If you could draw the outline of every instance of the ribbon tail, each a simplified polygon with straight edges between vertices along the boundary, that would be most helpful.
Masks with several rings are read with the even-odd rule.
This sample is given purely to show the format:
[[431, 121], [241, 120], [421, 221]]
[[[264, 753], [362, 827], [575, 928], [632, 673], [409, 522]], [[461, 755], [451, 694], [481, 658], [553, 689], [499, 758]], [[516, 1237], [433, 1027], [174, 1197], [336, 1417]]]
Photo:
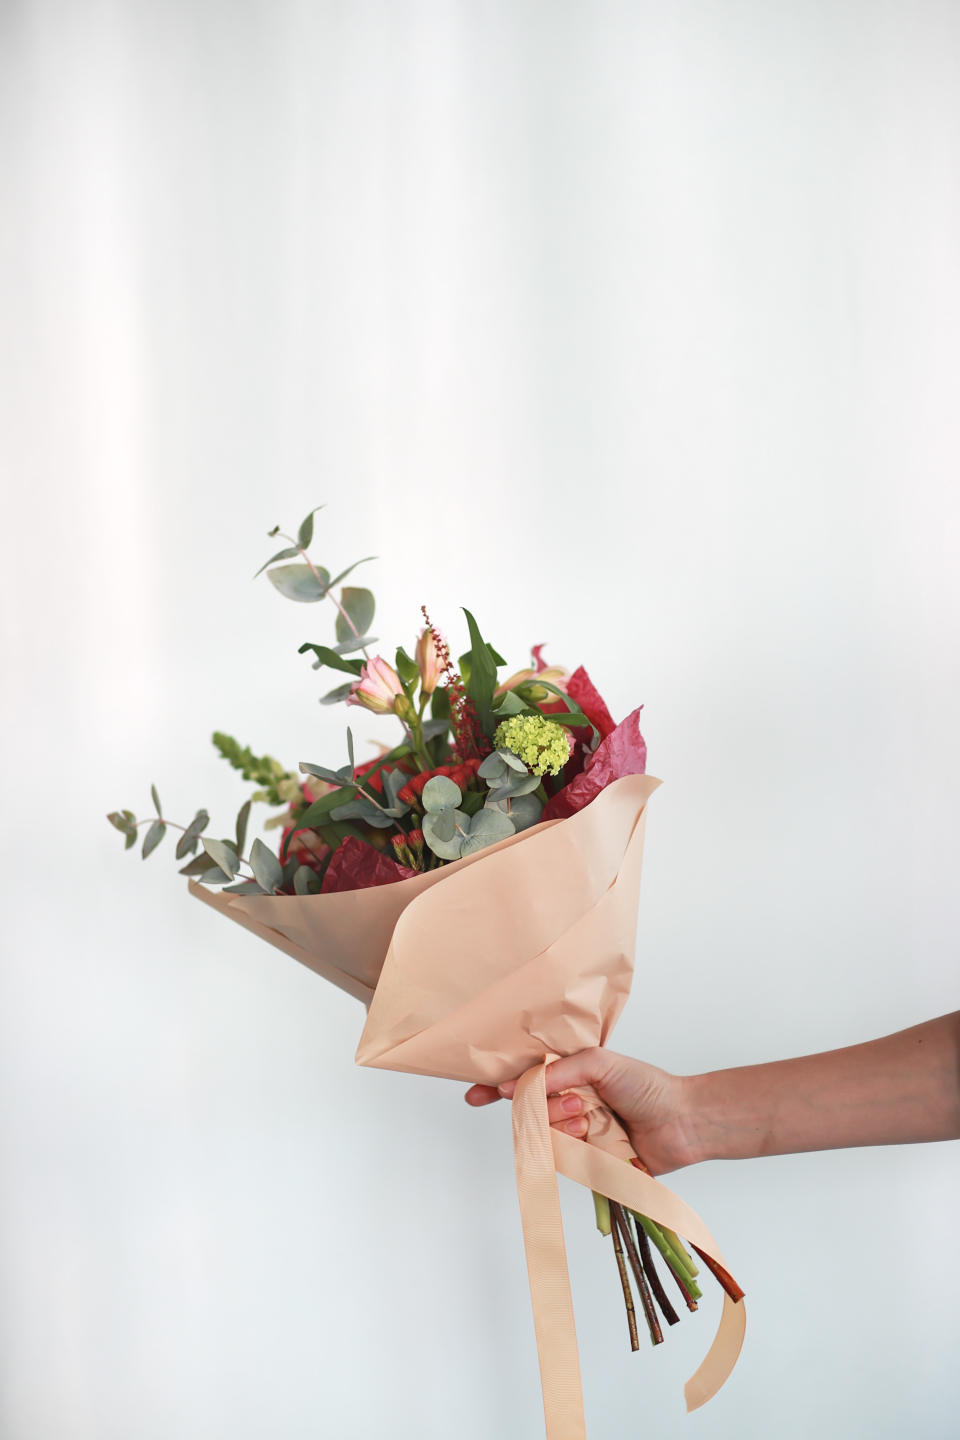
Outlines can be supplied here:
[[[578, 1357], [556, 1177], [557, 1172], [672, 1229], [728, 1268], [713, 1236], [699, 1216], [663, 1184], [603, 1150], [554, 1130], [548, 1123], [544, 1063], [528, 1071], [518, 1082], [513, 1103], [515, 1156], [518, 1188], [542, 1380], [548, 1440], [577, 1440], [585, 1434]], [[725, 1296], [716, 1336], [702, 1364], [684, 1387], [687, 1411], [701, 1407], [718, 1391], [735, 1367], [745, 1334], [745, 1306]]]

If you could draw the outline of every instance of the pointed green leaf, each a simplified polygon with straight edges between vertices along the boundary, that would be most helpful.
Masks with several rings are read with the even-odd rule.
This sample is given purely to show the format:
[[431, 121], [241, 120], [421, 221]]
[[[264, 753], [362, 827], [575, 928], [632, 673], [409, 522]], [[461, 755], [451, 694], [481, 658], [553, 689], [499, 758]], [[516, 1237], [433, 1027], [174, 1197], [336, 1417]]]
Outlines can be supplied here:
[[361, 634], [333, 647], [338, 655], [345, 655], [361, 649], [368, 649], [378, 643], [378, 637], [368, 634]]
[[313, 515], [325, 506], [319, 506], [314, 508], [305, 518], [301, 523], [298, 532], [298, 542], [300, 547], [304, 550], [308, 548], [312, 542], [314, 527]]
[[350, 727], [347, 727], [347, 741], [348, 755], [350, 767], [350, 780], [355, 779], [356, 770], [353, 735]]
[[200, 809], [179, 839], [176, 850], [176, 858], [180, 859], [189, 854], [193, 854], [199, 841], [199, 836], [209, 823], [209, 813], [204, 809]]
[[396, 669], [402, 683], [408, 686], [419, 680], [419, 667], [416, 661], [409, 656], [402, 646], [397, 648], [396, 655]]
[[376, 556], [370, 556], [354, 562], [332, 579], [330, 583], [331, 588], [339, 583], [356, 568], [360, 565], [376, 559]]
[[470, 675], [467, 684], [468, 694], [473, 701], [483, 733], [491, 733], [494, 727], [493, 722], [492, 704], [497, 675], [497, 670], [489, 647], [480, 634], [476, 621], [469, 610], [464, 609], [468, 624], [471, 643], [470, 658]]
[[145, 836], [141, 853], [143, 860], [147, 858], [163, 839], [166, 831], [166, 825], [160, 820], [156, 820], [148, 829]]
[[162, 819], [162, 811], [157, 789], [155, 785], [151, 785], [151, 797], [158, 817]]
[[252, 801], [247, 800], [238, 813], [236, 821], [236, 845], [238, 855], [242, 855], [245, 848], [247, 830]]
[[267, 571], [267, 576], [276, 589], [288, 599], [304, 603], [310, 603], [322, 600], [329, 590], [329, 573], [321, 567], [312, 567], [306, 564], [281, 565]]
[[330, 705], [342, 702], [346, 700], [352, 691], [353, 685], [350, 681], [344, 684], [336, 687], [320, 698], [321, 705]]
[[287, 547], [273, 554], [258, 570], [252, 578], [258, 578], [261, 573], [269, 566], [281, 560], [292, 558], [301, 553], [297, 547]]
[[257, 882], [266, 892], [273, 893], [282, 882], [283, 874], [282, 867], [276, 855], [259, 839], [255, 839], [251, 850], [250, 864]]
[[231, 843], [214, 839], [202, 838], [202, 844], [206, 853], [215, 864], [231, 878], [239, 872], [239, 861], [238, 856]]
[[223, 893], [228, 894], [250, 895], [255, 894], [262, 895], [268, 893], [259, 885], [254, 881], [244, 880], [235, 884], [229, 885], [224, 887]]
[[310, 642], [306, 642], [298, 648], [298, 653], [302, 654], [308, 651], [313, 651], [317, 658], [313, 668], [319, 669], [324, 665], [359, 678], [363, 667], [363, 661], [345, 659], [330, 647]]
[[124, 849], [128, 850], [134, 847], [137, 841], [137, 831], [134, 829], [126, 832], [125, 844]]

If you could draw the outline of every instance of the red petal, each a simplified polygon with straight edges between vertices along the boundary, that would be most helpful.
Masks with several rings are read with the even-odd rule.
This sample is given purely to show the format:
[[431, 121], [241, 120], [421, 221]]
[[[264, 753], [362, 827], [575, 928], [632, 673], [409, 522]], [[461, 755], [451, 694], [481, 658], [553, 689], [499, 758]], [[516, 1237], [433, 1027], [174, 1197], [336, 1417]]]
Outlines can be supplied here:
[[542, 657], [542, 652], [547, 641], [540, 644], [532, 646], [531, 653], [535, 666], [536, 673], [540, 673], [544, 669], [548, 667]]
[[602, 739], [612, 733], [616, 727], [615, 723], [605, 703], [597, 691], [582, 665], [571, 675], [567, 688], [567, 693], [571, 700], [575, 701], [583, 712], [597, 729]]
[[409, 878], [418, 872], [400, 864], [353, 836], [348, 836], [335, 851], [325, 872], [320, 893], [332, 893], [370, 887], [375, 885], [386, 884]]
[[567, 817], [584, 808], [610, 783], [627, 775], [645, 773], [646, 757], [646, 745], [639, 729], [640, 707], [634, 711], [601, 742], [596, 752], [587, 759], [583, 772], [556, 794], [545, 807], [542, 818], [546, 820]]

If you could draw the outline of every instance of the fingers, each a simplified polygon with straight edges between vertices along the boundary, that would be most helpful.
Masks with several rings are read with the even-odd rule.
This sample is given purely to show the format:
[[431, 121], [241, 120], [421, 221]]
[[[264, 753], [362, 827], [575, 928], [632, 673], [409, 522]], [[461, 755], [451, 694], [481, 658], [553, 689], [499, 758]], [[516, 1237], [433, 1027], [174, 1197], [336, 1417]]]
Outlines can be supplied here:
[[575, 1086], [594, 1084], [603, 1080], [610, 1067], [610, 1053], [601, 1048], [592, 1048], [555, 1061], [547, 1066], [545, 1077], [547, 1094], [552, 1095]]
[[484, 1106], [500, 1099], [500, 1094], [495, 1087], [479, 1084], [469, 1088], [464, 1097], [468, 1104], [475, 1107]]
[[[562, 1128], [568, 1133], [577, 1136], [586, 1134], [588, 1127], [583, 1100], [577, 1094], [554, 1095], [548, 1101], [548, 1117], [550, 1124]], [[501, 1098], [512, 1098], [516, 1082], [506, 1082], [497, 1089], [486, 1085], [473, 1085], [465, 1094], [465, 1102], [475, 1107], [489, 1104]]]

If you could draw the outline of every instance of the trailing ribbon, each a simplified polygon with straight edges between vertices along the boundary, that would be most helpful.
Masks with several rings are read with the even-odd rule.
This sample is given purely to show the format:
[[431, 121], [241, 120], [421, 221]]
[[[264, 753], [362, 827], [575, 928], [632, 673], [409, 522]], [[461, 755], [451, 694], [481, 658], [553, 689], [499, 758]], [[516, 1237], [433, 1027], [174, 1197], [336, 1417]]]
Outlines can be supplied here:
[[[541, 1375], [547, 1440], [586, 1440], [580, 1369], [556, 1175], [561, 1174], [677, 1232], [727, 1268], [716, 1241], [699, 1216], [665, 1186], [611, 1154], [553, 1129], [548, 1120], [544, 1061], [526, 1071], [517, 1083], [513, 1103], [513, 1131], [517, 1185]], [[688, 1412], [706, 1403], [728, 1378], [738, 1358], [745, 1332], [744, 1301], [735, 1303], [724, 1293], [720, 1323], [709, 1352], [684, 1389]]]

